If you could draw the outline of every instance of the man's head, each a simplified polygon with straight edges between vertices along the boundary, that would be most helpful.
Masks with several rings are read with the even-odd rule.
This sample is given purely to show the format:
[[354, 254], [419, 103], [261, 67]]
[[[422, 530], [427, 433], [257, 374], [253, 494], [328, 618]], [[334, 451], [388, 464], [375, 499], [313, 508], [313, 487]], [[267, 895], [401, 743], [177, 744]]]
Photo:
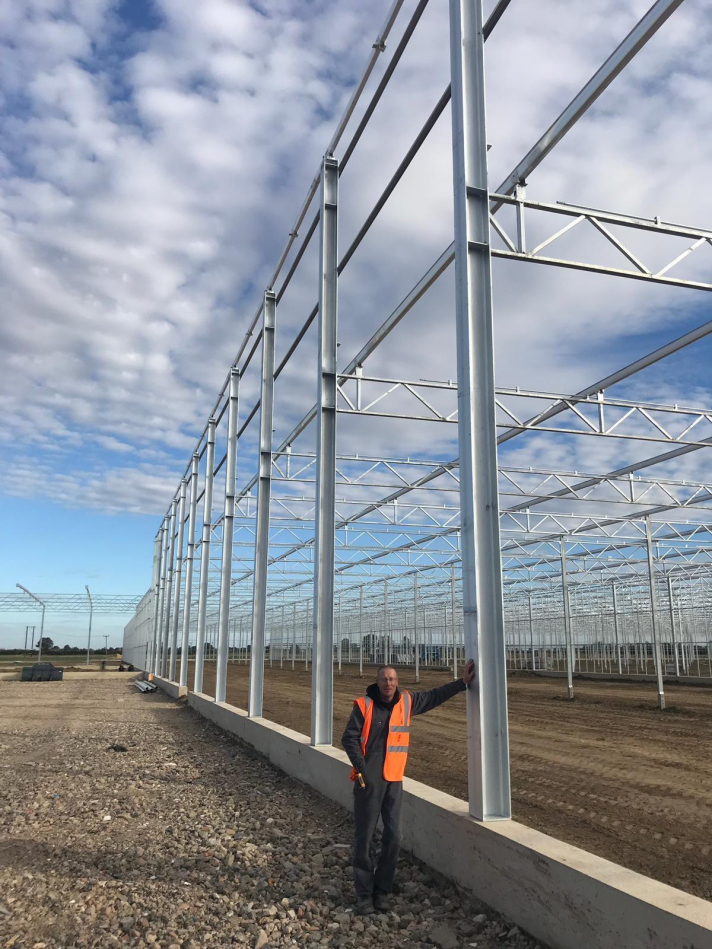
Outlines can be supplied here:
[[377, 685], [382, 698], [389, 703], [392, 700], [398, 688], [398, 677], [396, 669], [392, 666], [386, 665], [379, 668], [377, 674]]

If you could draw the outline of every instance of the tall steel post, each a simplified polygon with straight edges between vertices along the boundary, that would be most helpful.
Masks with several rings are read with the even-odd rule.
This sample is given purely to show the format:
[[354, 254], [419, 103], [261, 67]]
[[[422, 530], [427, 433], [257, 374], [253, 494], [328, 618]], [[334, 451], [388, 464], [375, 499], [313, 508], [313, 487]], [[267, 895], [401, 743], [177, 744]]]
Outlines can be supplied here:
[[283, 668], [284, 660], [284, 645], [285, 627], [284, 622], [285, 608], [285, 604], [282, 602], [280, 613], [280, 668]]
[[388, 595], [388, 581], [384, 579], [384, 644], [383, 661], [385, 665], [391, 662], [390, 622]]
[[152, 598], [153, 624], [152, 635], [145, 656], [145, 671], [151, 673], [154, 668], [154, 659], [156, 647], [157, 629], [157, 615], [161, 560], [161, 530], [160, 528], [154, 540], [154, 549], [152, 583]]
[[528, 593], [528, 611], [529, 625], [530, 639], [531, 665], [532, 671], [536, 671], [533, 624], [532, 603], [532, 598], [531, 593]]
[[93, 608], [93, 603], [88, 585], [85, 585], [85, 588], [89, 602], [89, 617], [88, 632], [87, 655], [86, 663], [88, 666], [90, 659], [91, 634], [92, 630]]
[[414, 584], [413, 594], [414, 604], [414, 635], [415, 657], [414, 665], [415, 667], [415, 682], [419, 683], [420, 679], [419, 658], [419, 650], [420, 652], [418, 629], [418, 607], [419, 603], [418, 582], [417, 573], [413, 575]]
[[172, 595], [175, 553], [176, 547], [175, 540], [178, 500], [176, 496], [171, 503], [171, 510], [169, 522], [169, 544], [166, 579], [162, 641], [161, 664], [160, 673], [162, 677], [167, 677], [168, 669], [169, 635], [172, 604]]
[[568, 698], [574, 699], [573, 678], [573, 652], [570, 608], [565, 538], [561, 537], [561, 567], [564, 629], [566, 649], [567, 688]]
[[491, 271], [482, 0], [450, 0], [450, 36], [455, 247], [456, 323], [458, 387], [458, 417], [464, 634], [466, 655], [476, 658], [477, 676], [467, 696], [469, 807], [471, 816], [481, 820], [510, 819], [511, 805], [503, 603], [499, 523]]
[[291, 668], [293, 672], [295, 668], [296, 648], [296, 636], [297, 614], [297, 604], [295, 599], [293, 604], [292, 615], [292, 638], [291, 661]]
[[187, 479], [183, 478], [180, 485], [180, 496], [178, 512], [178, 536], [176, 550], [176, 557], [174, 573], [174, 589], [173, 596], [174, 606], [172, 622], [169, 667], [169, 680], [173, 682], [176, 678], [177, 653], [182, 571], [186, 499], [187, 489]]
[[342, 624], [341, 601], [341, 596], [337, 595], [338, 607], [337, 613], [338, 617], [338, 631], [337, 650], [338, 670], [340, 676], [342, 673]]
[[646, 541], [649, 576], [653, 646], [657, 680], [658, 698], [658, 705], [661, 710], [665, 710], [665, 700], [662, 661], [660, 645], [656, 598], [656, 594], [652, 535], [649, 517], [645, 517], [646, 531]]
[[615, 646], [617, 659], [618, 674], [622, 676], [622, 667], [621, 652], [619, 640], [618, 612], [617, 595], [617, 589], [614, 583], [612, 586], [613, 608]]
[[206, 464], [203, 502], [203, 522], [202, 526], [198, 608], [194, 678], [194, 691], [200, 693], [203, 686], [204, 658], [206, 630], [207, 599], [210, 563], [210, 556], [212, 521], [212, 507], [213, 493], [216, 420], [211, 417], [208, 421], [206, 452]]
[[458, 679], [458, 673], [457, 648], [458, 648], [457, 637], [456, 606], [456, 588], [455, 565], [451, 563], [451, 577], [450, 581], [451, 591], [451, 612], [452, 622], [453, 654], [452, 664], [453, 672], [453, 679]]
[[240, 373], [238, 369], [233, 367], [230, 374], [228, 401], [228, 420], [224, 507], [222, 530], [222, 550], [216, 672], [215, 702], [225, 702], [229, 640], [229, 623], [231, 591], [234, 526], [238, 418]]
[[276, 295], [271, 289], [264, 293], [261, 383], [257, 508], [255, 542], [252, 624], [252, 645], [249, 681], [248, 714], [254, 716], [262, 716], [265, 642], [265, 623], [269, 545], [269, 521], [270, 517], [275, 351], [276, 317]]
[[318, 374], [316, 454], [316, 498], [314, 568], [311, 739], [312, 745], [332, 744], [333, 691], [334, 580], [337, 365], [338, 264], [338, 161], [327, 154], [323, 160], [321, 178], [319, 304], [318, 315]]
[[363, 584], [359, 589], [359, 676], [363, 677]]
[[671, 639], [674, 656], [675, 672], [676, 677], [679, 677], [680, 673], [678, 654], [676, 631], [675, 623], [674, 604], [672, 578], [668, 575], [667, 580], [669, 603], [669, 609], [671, 629]]
[[38, 662], [41, 662], [42, 644], [44, 629], [45, 614], [46, 604], [39, 597], [32, 593], [27, 588], [16, 582], [16, 586], [41, 605], [42, 609], [41, 618], [41, 626], [38, 644]]
[[188, 533], [186, 549], [186, 563], [182, 634], [181, 641], [180, 686], [187, 687], [189, 652], [189, 638], [191, 615], [195, 542], [195, 532], [197, 513], [197, 496], [199, 461], [199, 453], [193, 452], [191, 467], [188, 524]]
[[161, 570], [159, 584], [159, 594], [157, 614], [156, 648], [153, 666], [154, 675], [160, 675], [161, 657], [163, 645], [163, 624], [166, 584], [169, 538], [169, 531], [170, 517], [166, 515], [161, 529], [162, 537]]

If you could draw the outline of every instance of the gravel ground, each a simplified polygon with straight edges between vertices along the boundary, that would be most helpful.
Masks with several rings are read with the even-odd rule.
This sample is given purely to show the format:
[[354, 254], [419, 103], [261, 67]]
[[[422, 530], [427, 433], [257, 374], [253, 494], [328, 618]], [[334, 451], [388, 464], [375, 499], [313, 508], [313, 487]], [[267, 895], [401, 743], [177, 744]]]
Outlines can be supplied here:
[[0, 683], [0, 949], [42, 949], [121, 946], [178, 949], [236, 946], [422, 947], [535, 948], [534, 940], [407, 855], [401, 861], [398, 877], [401, 889], [389, 912], [364, 918], [354, 917], [351, 871], [352, 816], [274, 768], [249, 748], [162, 694], [142, 695], [124, 681], [92, 679], [59, 683]]

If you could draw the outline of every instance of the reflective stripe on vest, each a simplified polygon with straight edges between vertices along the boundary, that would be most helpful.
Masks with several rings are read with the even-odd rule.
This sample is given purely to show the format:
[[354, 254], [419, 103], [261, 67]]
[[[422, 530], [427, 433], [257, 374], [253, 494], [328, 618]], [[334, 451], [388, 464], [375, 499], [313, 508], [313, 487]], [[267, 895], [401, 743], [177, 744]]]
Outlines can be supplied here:
[[[391, 711], [384, 763], [383, 776], [385, 780], [392, 782], [402, 780], [404, 775], [409, 747], [412, 700], [410, 693], [406, 691], [400, 693], [399, 700]], [[362, 752], [365, 758], [373, 714], [373, 701], [367, 696], [356, 700], [355, 704], [359, 707], [364, 719], [361, 736], [361, 742]], [[355, 780], [356, 770], [352, 769], [351, 780]]]

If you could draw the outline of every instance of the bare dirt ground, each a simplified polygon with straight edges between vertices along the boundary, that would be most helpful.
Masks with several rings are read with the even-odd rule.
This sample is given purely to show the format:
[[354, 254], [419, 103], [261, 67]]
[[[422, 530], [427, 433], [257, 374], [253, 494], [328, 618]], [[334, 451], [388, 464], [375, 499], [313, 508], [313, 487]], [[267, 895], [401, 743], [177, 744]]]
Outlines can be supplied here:
[[536, 949], [538, 943], [442, 878], [405, 855], [398, 865], [401, 892], [393, 899], [390, 911], [362, 918], [354, 915], [351, 861], [352, 819], [345, 811], [285, 775], [252, 750], [163, 693], [140, 695], [125, 678], [83, 678], [69, 682], [0, 684], [0, 949], [200, 949], [308, 947], [363, 949], [465, 949]]
[[[565, 682], [523, 674], [508, 678], [514, 818], [531, 827], [703, 898], [712, 900], [712, 689], [677, 685], [666, 690], [668, 707], [663, 713], [657, 709], [655, 685], [650, 683], [575, 682], [575, 701], [565, 700]], [[467, 799], [465, 700], [459, 696], [415, 722], [408, 768], [409, 777]], [[301, 667], [294, 672], [275, 663], [265, 675], [265, 717], [308, 735], [310, 727], [310, 675]], [[335, 675], [334, 735], [337, 746], [355, 699], [376, 676], [371, 668], [360, 681], [357, 668], [346, 667], [342, 676]], [[235, 663], [229, 666], [227, 702], [246, 708], [249, 667]], [[411, 670], [400, 670], [400, 684], [410, 689], [426, 689], [447, 681], [448, 673], [425, 671], [416, 687]], [[204, 692], [211, 695], [214, 685], [214, 664], [205, 664]]]

